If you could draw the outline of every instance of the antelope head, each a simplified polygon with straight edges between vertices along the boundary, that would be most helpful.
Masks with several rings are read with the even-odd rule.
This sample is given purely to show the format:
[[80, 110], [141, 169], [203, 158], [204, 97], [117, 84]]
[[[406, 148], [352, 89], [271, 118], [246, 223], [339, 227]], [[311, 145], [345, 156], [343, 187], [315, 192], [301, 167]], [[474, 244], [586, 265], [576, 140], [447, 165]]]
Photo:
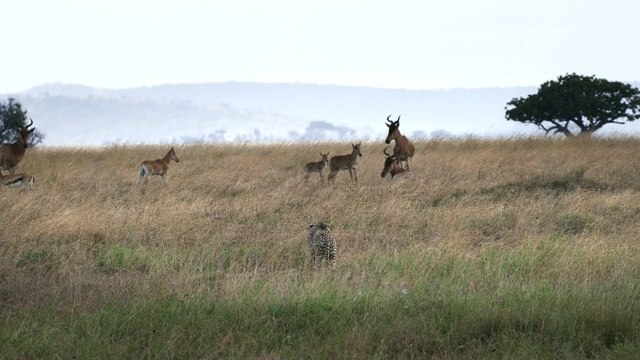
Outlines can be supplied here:
[[35, 128], [36, 127], [29, 129], [29, 127], [33, 125], [33, 121], [30, 117], [30, 124], [25, 126], [16, 125], [18, 131], [20, 135], [20, 139], [22, 142], [24, 146], [24, 148], [28, 148], [28, 144], [29, 136], [34, 132]]
[[362, 153], [360, 149], [361, 143], [360, 141], [358, 144], [352, 144], [352, 148], [354, 152], [357, 151], [358, 156], [362, 157]]
[[[387, 118], [387, 123], [385, 124], [389, 129], [389, 131], [386, 140], [385, 138], [385, 143], [388, 144], [399, 134], [399, 125], [400, 115], [396, 121], [391, 121], [390, 119], [391, 115], [390, 114]], [[397, 134], [395, 133], [398, 132]]]
[[382, 179], [383, 178], [389, 173], [390, 173], [396, 163], [396, 158], [395, 154], [388, 154], [387, 151], [388, 147], [386, 147], [383, 151], [386, 156], [386, 157], [383, 170], [381, 174]]
[[[168, 154], [170, 159], [170, 160], [174, 160], [177, 164], [179, 161], [179, 160], [175, 152], [174, 147], [172, 147]], [[168, 161], [167, 162], [168, 164]]]

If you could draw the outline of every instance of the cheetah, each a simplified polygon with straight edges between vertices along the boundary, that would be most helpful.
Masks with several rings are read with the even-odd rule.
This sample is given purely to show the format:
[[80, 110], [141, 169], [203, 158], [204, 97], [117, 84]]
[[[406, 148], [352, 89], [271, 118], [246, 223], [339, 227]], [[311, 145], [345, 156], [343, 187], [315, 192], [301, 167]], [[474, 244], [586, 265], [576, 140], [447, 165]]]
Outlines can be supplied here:
[[309, 233], [308, 242], [310, 253], [310, 263], [315, 266], [321, 265], [324, 260], [330, 264], [333, 269], [334, 266], [337, 248], [336, 241], [332, 234], [328, 225], [322, 222], [318, 222], [309, 225]]

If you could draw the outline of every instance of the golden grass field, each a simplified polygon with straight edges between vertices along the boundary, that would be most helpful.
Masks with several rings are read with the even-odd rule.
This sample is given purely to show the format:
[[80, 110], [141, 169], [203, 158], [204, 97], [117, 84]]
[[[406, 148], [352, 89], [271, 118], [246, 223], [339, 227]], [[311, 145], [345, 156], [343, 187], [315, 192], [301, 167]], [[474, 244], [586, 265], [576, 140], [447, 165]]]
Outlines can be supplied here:
[[[640, 348], [639, 309], [640, 138], [542, 139], [538, 138], [438, 140], [417, 142], [412, 167], [414, 179], [394, 182], [380, 177], [384, 160], [382, 141], [363, 142], [358, 165], [358, 185], [352, 184], [346, 171], [339, 172], [334, 184], [322, 183], [316, 173], [305, 183], [302, 168], [306, 162], [320, 160], [320, 153], [349, 154], [350, 143], [307, 143], [264, 145], [174, 145], [180, 163], [171, 162], [167, 185], [155, 175], [146, 186], [138, 187], [138, 167], [143, 160], [162, 158], [172, 145], [86, 148], [29, 148], [19, 170], [35, 174], [34, 192], [2, 189], [0, 227], [0, 323], [5, 329], [0, 339], [8, 357], [103, 357], [296, 358], [315, 345], [314, 357], [333, 357], [379, 358], [424, 356], [444, 358], [534, 356], [585, 357], [627, 355]], [[140, 332], [150, 336], [123, 335], [118, 328], [92, 333], [110, 339], [108, 350], [90, 350], [85, 338], [92, 327], [78, 327], [70, 319], [88, 319], [109, 307], [153, 301], [187, 304], [299, 304], [334, 293], [339, 303], [328, 305], [327, 317], [333, 312], [356, 313], [348, 302], [365, 296], [363, 317], [331, 326], [341, 331], [339, 345], [312, 324], [302, 328], [300, 337], [315, 334], [308, 342], [287, 343], [296, 333], [274, 334], [268, 343], [243, 338], [239, 330], [253, 329], [249, 319], [244, 327], [226, 325], [205, 336], [185, 333], [180, 317], [162, 333], [149, 330], [160, 322], [151, 311]], [[339, 245], [335, 270], [314, 270], [308, 265], [307, 224], [317, 221], [329, 222]], [[380, 316], [376, 324], [376, 311], [396, 300], [417, 308], [416, 314]], [[450, 303], [471, 307], [482, 321], [456, 317]], [[278, 328], [283, 318], [269, 312], [256, 317], [257, 323]], [[553, 319], [572, 310], [587, 322]], [[35, 341], [35, 348], [26, 341], [47, 336], [62, 342]], [[440, 319], [450, 331], [442, 330], [434, 319]], [[414, 325], [410, 320], [431, 313]], [[201, 332], [203, 327], [195, 325], [188, 331]]]

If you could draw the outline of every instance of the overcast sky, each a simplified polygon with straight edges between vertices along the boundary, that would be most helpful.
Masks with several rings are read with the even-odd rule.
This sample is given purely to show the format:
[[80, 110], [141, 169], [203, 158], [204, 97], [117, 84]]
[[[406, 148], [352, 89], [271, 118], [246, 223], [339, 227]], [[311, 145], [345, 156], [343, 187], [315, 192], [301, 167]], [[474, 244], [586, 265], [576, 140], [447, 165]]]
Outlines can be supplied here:
[[292, 0], [183, 0], [177, 1], [119, 0], [97, 1], [75, 0], [0, 0], [0, 31], [2, 38], [0, 57], [0, 93], [20, 92], [38, 85], [60, 82], [108, 88], [122, 88], [163, 84], [239, 81], [260, 82], [291, 82], [417, 89], [535, 86], [564, 74], [575, 73], [628, 82], [640, 80], [640, 0], [508, 0], [376, 1], [330, 0], [314, 1]]

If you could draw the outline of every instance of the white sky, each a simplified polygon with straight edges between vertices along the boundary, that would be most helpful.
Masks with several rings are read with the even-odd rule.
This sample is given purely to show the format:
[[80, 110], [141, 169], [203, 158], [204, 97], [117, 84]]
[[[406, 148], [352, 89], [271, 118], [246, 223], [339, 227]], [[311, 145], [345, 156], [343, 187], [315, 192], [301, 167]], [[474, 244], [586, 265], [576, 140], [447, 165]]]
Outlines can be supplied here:
[[379, 1], [341, 0], [306, 1], [302, 0], [182, 0], [178, 1], [118, 0], [99, 1], [75, 0], [0, 0], [0, 33], [2, 37], [0, 56], [0, 93], [20, 92], [38, 85], [59, 82], [110, 88], [121, 88], [164, 84], [239, 81], [266, 82], [292, 82], [417, 89], [535, 86], [569, 72], [627, 82], [640, 80], [640, 21], [640, 1], [634, 0], [414, 0]]

